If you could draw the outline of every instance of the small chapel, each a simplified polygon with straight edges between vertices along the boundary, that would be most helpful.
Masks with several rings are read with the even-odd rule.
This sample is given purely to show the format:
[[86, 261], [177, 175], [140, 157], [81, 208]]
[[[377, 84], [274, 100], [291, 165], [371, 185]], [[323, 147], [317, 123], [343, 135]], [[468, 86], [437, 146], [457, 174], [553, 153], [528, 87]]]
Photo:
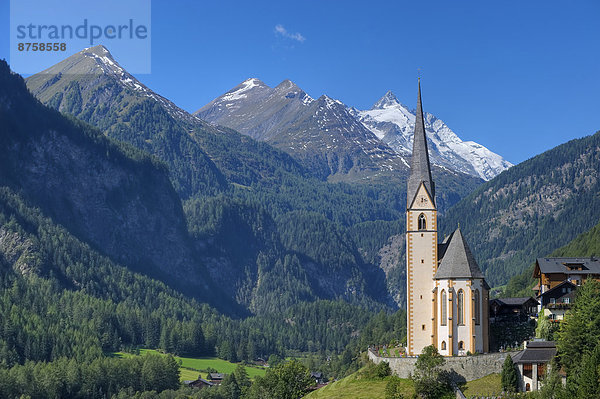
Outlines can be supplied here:
[[407, 184], [406, 262], [407, 290], [407, 355], [412, 356], [419, 355], [425, 346], [434, 345], [442, 356], [461, 356], [470, 353], [487, 353], [489, 349], [489, 287], [459, 227], [439, 244], [438, 239], [437, 211], [435, 193], [435, 186], [431, 172], [422, 106], [420, 81], [419, 80], [417, 106], [410, 174]]

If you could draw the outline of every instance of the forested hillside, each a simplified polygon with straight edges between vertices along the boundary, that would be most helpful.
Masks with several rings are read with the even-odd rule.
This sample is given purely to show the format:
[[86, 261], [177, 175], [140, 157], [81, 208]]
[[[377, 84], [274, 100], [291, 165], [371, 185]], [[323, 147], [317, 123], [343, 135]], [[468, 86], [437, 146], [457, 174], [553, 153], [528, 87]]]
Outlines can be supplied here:
[[511, 277], [521, 273], [539, 257], [549, 254], [556, 248], [563, 246], [598, 223], [600, 216], [600, 182], [599, 178], [600, 164], [600, 132], [590, 136], [570, 141], [511, 168], [490, 181], [482, 185], [452, 208], [439, 222], [443, 233], [450, 233], [459, 223], [479, 264], [486, 275], [491, 285], [505, 284]]
[[577, 257], [600, 256], [600, 223], [591, 229], [577, 237], [568, 244], [552, 252], [550, 256], [557, 257]]
[[[566, 245], [547, 254], [542, 254], [536, 257], [577, 257], [600, 256], [600, 223], [586, 232], [581, 234]], [[535, 258], [526, 270], [520, 274], [511, 278], [506, 288], [506, 296], [528, 296], [532, 295], [532, 288], [536, 283], [533, 276]]]
[[[142, 268], [139, 273], [133, 268], [115, 261], [104, 247], [86, 242], [87, 236], [54, 210], [52, 194], [63, 194], [63, 201], [83, 196], [69, 181], [99, 170], [123, 171], [124, 180], [107, 188], [96, 178], [95, 198], [89, 207], [102, 210], [104, 217], [114, 217], [122, 207], [133, 200], [137, 207], [152, 209], [153, 190], [160, 186], [153, 179], [164, 177], [164, 167], [139, 151], [116, 143], [99, 134], [95, 129], [45, 108], [29, 95], [20, 76], [11, 74], [5, 62], [0, 67], [0, 123], [3, 127], [0, 144], [3, 148], [2, 168], [0, 194], [0, 346], [0, 368], [16, 367], [14, 375], [30, 370], [15, 366], [29, 361], [55, 361], [68, 357], [73, 363], [55, 363], [55, 367], [66, 368], [85, 374], [87, 369], [97, 367], [118, 368], [117, 363], [95, 361], [107, 352], [141, 346], [161, 349], [171, 353], [197, 355], [217, 354], [228, 360], [250, 360], [276, 353], [283, 357], [287, 351], [339, 351], [360, 338], [359, 332], [373, 316], [370, 310], [343, 302], [321, 301], [297, 304], [289, 308], [270, 308], [273, 314], [237, 320], [224, 316], [196, 299], [211, 294], [221, 307], [230, 310], [226, 297], [203, 275], [206, 292], [190, 278], [197, 288], [197, 295], [185, 295], [186, 290], [167, 278], [172, 287], [148, 276], [154, 273]], [[41, 181], [37, 193], [21, 184], [37, 171], [50, 179], [57, 170], [65, 173], [64, 186], [52, 191], [45, 191]], [[242, 214], [261, 222], [255, 233], [258, 241], [269, 237], [269, 228], [274, 222], [260, 209], [248, 209]], [[286, 253], [280, 266], [286, 274], [270, 284], [296, 281], [291, 273], [297, 260], [296, 254]], [[217, 211], [217, 215], [200, 215], [207, 229], [229, 219]], [[36, 143], [44, 140], [43, 156], [27, 151], [21, 152], [21, 148], [37, 148]], [[52, 152], [58, 147], [52, 141], [59, 141], [72, 157], [58, 156]], [[84, 157], [77, 162], [95, 162], [94, 167], [81, 167], [71, 158], [77, 155]], [[134, 188], [147, 181], [155, 185], [138, 191]], [[78, 203], [78, 218], [84, 217], [82, 203]], [[105, 392], [107, 388], [99, 382], [95, 389]], [[121, 222], [115, 222], [115, 228], [124, 229]], [[102, 383], [113, 384], [107, 376]], [[168, 195], [170, 188], [167, 180], [165, 189]]]
[[[74, 119], [69, 119], [39, 103], [27, 90], [21, 77], [10, 73], [7, 63], [2, 63], [0, 73], [0, 122], [3, 126], [0, 147], [3, 155], [0, 164], [0, 184], [33, 206], [37, 207], [56, 223], [62, 225], [74, 236], [115, 261], [143, 274], [157, 278], [195, 297], [206, 301], [219, 296], [220, 291], [207, 276], [207, 271], [194, 249], [188, 231], [180, 200], [170, 184], [166, 168], [159, 162], [133, 147], [112, 141], [90, 126]], [[234, 310], [233, 301], [223, 300], [224, 309]]]
[[[381, 272], [378, 252], [396, 232], [371, 236], [371, 222], [380, 221], [394, 227], [403, 218], [405, 195], [405, 174], [377, 182], [368, 180], [359, 184], [331, 184], [313, 176], [288, 154], [226, 128], [211, 125], [192, 116], [144, 86], [119, 66], [104, 47], [98, 46], [79, 53], [41, 73], [27, 79], [28, 88], [45, 104], [95, 125], [110, 137], [124, 141], [157, 157], [168, 166], [172, 183], [183, 201], [188, 225], [197, 251], [211, 278], [224, 288], [228, 296], [253, 312], [263, 313], [305, 300], [324, 299], [341, 299], [373, 307], [384, 305], [393, 307], [404, 302], [404, 283], [398, 279], [386, 280], [387, 272]], [[481, 180], [436, 168], [440, 196], [438, 203], [442, 212], [473, 189]], [[325, 254], [325, 243], [331, 246], [332, 254]], [[308, 222], [306, 215], [314, 215], [316, 220]], [[344, 271], [340, 272], [340, 262], [344, 262]]]

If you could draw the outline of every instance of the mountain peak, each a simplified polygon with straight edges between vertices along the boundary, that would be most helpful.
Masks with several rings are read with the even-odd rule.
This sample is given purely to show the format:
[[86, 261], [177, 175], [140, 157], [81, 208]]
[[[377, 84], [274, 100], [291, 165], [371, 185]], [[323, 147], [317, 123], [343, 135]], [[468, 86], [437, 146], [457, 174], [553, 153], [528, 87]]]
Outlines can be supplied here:
[[314, 100], [297, 85], [289, 79], [285, 79], [280, 83], [273, 89], [276, 94], [283, 96], [288, 99], [298, 99], [304, 103], [305, 105], [310, 103]]
[[289, 79], [284, 79], [283, 81], [279, 83], [276, 87], [294, 86], [295, 86], [294, 82], [293, 82]]
[[344, 104], [339, 100], [330, 97], [324, 94], [320, 97], [317, 101], [324, 103], [328, 108], [332, 108], [341, 106], [345, 108]]
[[371, 109], [383, 109], [396, 105], [401, 105], [397, 98], [393, 93], [392, 91], [387, 91], [385, 95], [378, 100], [373, 106]]
[[258, 86], [267, 87], [267, 86], [264, 82], [257, 78], [248, 78], [239, 85], [241, 85], [252, 86], [250, 87]]
[[128, 75], [124, 69], [117, 63], [108, 49], [102, 45], [86, 48], [76, 53], [56, 64], [41, 72], [42, 74], [61, 75], [67, 75], [71, 74], [78, 75], [95, 75], [107, 73], [119, 76]]
[[43, 90], [49, 75], [57, 76], [52, 81], [52, 85], [56, 84], [55, 90], [64, 90], [72, 80], [81, 82], [83, 78], [92, 80], [97, 83], [99, 79], [108, 79], [127, 89], [131, 90], [139, 95], [151, 98], [159, 103], [174, 117], [188, 121], [196, 121], [196, 118], [184, 111], [168, 100], [152, 91], [123, 68], [113, 57], [109, 50], [102, 45], [86, 48], [74, 54], [51, 67], [29, 78], [29, 87], [37, 96], [36, 91]]
[[280, 92], [288, 92], [293, 91], [299, 93], [304, 93], [304, 91], [297, 85], [292, 81], [288, 79], [285, 79], [274, 88], [275, 91]]
[[99, 56], [107, 56], [113, 59], [112, 55], [108, 49], [103, 45], [97, 45], [92, 47], [86, 48], [80, 51], [81, 54], [92, 53]]
[[[424, 121], [427, 137], [430, 159], [433, 164], [476, 176], [485, 180], [489, 180], [512, 165], [501, 157], [480, 144], [462, 140], [442, 121], [430, 114], [424, 113]], [[412, 153], [414, 131], [417, 111], [411, 110], [400, 102], [392, 92], [388, 91], [383, 97], [376, 102], [370, 110], [354, 112], [364, 125], [372, 131], [375, 135], [393, 148], [399, 154], [408, 155]]]
[[256, 78], [249, 78], [244, 81], [219, 98], [223, 101], [230, 102], [244, 98], [247, 98], [248, 93], [256, 89], [270, 89], [265, 83], [260, 80]]
[[118, 72], [119, 74], [123, 74], [124, 70], [116, 61], [110, 52], [105, 46], [101, 45], [97, 45], [97, 46], [86, 48], [79, 52], [74, 56], [81, 56], [93, 59], [95, 63], [99, 65], [101, 69], [106, 70], [103, 66], [114, 72]]

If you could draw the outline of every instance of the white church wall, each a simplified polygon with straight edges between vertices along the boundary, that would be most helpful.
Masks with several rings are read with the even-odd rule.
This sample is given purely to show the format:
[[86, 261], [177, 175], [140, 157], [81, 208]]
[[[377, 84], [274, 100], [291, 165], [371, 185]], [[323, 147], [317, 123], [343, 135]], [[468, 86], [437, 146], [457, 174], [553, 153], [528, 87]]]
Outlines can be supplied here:
[[[454, 279], [456, 280], [437, 280], [437, 333], [436, 342], [439, 353], [445, 356], [460, 355], [465, 355], [469, 352], [474, 353], [484, 353], [484, 342], [483, 338], [485, 321], [483, 309], [486, 304], [482, 280]], [[474, 311], [475, 290], [479, 291], [479, 324], [476, 323]], [[444, 304], [441, 297], [445, 291], [447, 299], [447, 309], [446, 326], [442, 319], [442, 308]], [[459, 315], [459, 294], [462, 290], [463, 297], [462, 304], [462, 324]]]

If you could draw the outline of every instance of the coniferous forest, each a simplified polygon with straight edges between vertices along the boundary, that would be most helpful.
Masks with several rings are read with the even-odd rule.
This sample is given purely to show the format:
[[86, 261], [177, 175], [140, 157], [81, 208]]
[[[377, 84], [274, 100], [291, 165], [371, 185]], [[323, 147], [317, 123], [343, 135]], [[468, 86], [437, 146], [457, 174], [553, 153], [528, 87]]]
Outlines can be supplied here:
[[[102, 398], [121, 393], [127, 397], [138, 391], [160, 391], [179, 388], [178, 365], [169, 357], [155, 356], [127, 359], [110, 358], [111, 353], [140, 347], [155, 348], [174, 355], [215, 356], [235, 362], [306, 352], [328, 356], [331, 375], [348, 371], [356, 360], [358, 348], [403, 334], [402, 323], [389, 330], [390, 318], [385, 312], [374, 318], [372, 308], [392, 309], [371, 299], [358, 299], [355, 304], [337, 299], [319, 299], [324, 294], [311, 292], [306, 281], [310, 278], [300, 266], [300, 258], [307, 258], [341, 271], [347, 262], [364, 267], [353, 242], [328, 219], [311, 218], [308, 210], [279, 216], [281, 223], [290, 227], [282, 238], [274, 233], [277, 222], [251, 199], [230, 200], [223, 196], [208, 200], [190, 199], [178, 209], [188, 215], [185, 226], [190, 241], [223, 237], [233, 251], [237, 245], [255, 245], [260, 268], [277, 268], [285, 273], [285, 279], [271, 281], [273, 285], [286, 284], [284, 296], [269, 294], [274, 288], [265, 284], [261, 302], [256, 301], [250, 306], [263, 311], [250, 316], [237, 305], [226, 300], [215, 301], [210, 298], [220, 294], [198, 258], [195, 272], [211, 283], [197, 285], [198, 293], [170, 278], [163, 278], [164, 270], [146, 266], [142, 260], [121, 258], [128, 267], [119, 263], [118, 249], [99, 241], [52, 206], [51, 192], [26, 188], [22, 182], [38, 176], [21, 162], [42, 163], [55, 155], [52, 140], [97, 162], [94, 168], [129, 174], [129, 180], [101, 182], [113, 186], [107, 201], [117, 211], [128, 206], [129, 192], [138, 186], [130, 180], [141, 179], [140, 184], [165, 185], [166, 165], [130, 146], [108, 139], [90, 126], [46, 108], [27, 93], [23, 80], [3, 63], [0, 75], [3, 104], [0, 121], [3, 127], [1, 145], [12, 150], [12, 157], [2, 157], [0, 200], [0, 397], [17, 397], [22, 394], [35, 398], [65, 397]], [[147, 188], [145, 207], [172, 204], [173, 195], [165, 199]], [[68, 192], [62, 192], [69, 217], [81, 210]], [[64, 173], [63, 187], [72, 179], [84, 178], [73, 163]], [[314, 238], [303, 236], [298, 224], [303, 219], [314, 233]], [[233, 258], [243, 263], [245, 254], [233, 253]], [[270, 241], [272, 253], [261, 253]], [[43, 150], [38, 147], [37, 140], [46, 140]], [[36, 151], [46, 151], [44, 156], [37, 157]], [[371, 334], [356, 334], [366, 328]]]

